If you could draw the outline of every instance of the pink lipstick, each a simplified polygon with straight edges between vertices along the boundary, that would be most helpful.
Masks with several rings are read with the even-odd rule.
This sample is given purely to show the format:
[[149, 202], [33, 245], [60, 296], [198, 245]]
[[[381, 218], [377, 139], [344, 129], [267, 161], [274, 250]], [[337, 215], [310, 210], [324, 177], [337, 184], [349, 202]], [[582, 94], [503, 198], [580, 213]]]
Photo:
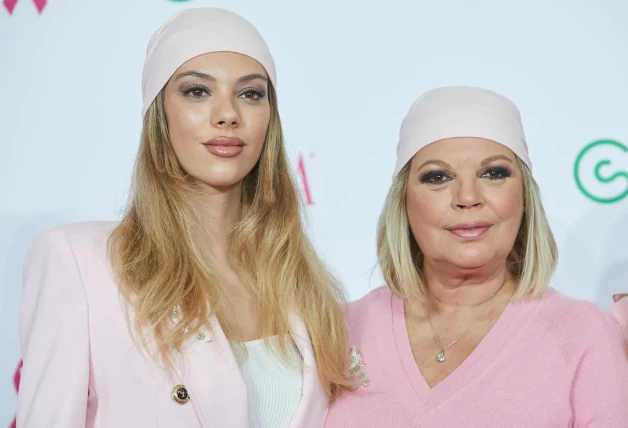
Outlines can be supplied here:
[[243, 150], [245, 143], [241, 139], [234, 137], [218, 137], [203, 143], [209, 152], [217, 156], [225, 158], [231, 158], [236, 156], [240, 154]]
[[445, 228], [453, 234], [461, 238], [469, 240], [477, 239], [483, 235], [487, 232], [489, 228], [493, 226], [493, 223], [486, 222], [480, 221], [475, 221], [477, 222], [461, 223]]

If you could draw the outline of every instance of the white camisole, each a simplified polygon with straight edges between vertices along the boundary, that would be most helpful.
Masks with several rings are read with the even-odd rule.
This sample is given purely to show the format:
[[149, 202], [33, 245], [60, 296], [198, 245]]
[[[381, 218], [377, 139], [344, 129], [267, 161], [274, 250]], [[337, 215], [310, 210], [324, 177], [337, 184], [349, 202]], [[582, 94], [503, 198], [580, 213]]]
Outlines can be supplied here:
[[[248, 356], [244, 355], [240, 344], [235, 343], [231, 345], [247, 388], [250, 428], [287, 428], [302, 397], [302, 359], [296, 346], [292, 345], [298, 358], [294, 358], [295, 361], [286, 362], [281, 359], [271, 350], [266, 347], [263, 339], [259, 339], [242, 343], [246, 348]], [[267, 339], [279, 350], [277, 335]], [[290, 346], [293, 342], [289, 341], [286, 346]]]

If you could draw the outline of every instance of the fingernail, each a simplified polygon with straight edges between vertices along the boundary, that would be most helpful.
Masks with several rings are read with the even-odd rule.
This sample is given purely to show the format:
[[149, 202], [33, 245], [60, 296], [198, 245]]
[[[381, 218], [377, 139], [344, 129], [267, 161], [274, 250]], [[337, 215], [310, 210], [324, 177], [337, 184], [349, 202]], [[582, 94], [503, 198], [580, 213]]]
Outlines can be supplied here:
[[618, 301], [619, 296], [618, 294], [614, 294], [613, 297], [613, 301], [616, 302]]

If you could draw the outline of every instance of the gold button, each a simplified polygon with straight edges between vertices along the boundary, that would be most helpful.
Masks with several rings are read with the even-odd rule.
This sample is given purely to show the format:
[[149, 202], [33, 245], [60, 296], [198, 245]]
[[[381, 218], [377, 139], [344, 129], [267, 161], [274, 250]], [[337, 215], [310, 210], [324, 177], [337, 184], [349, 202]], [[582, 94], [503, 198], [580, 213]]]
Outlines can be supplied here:
[[172, 393], [172, 397], [177, 403], [182, 404], [187, 403], [185, 402], [189, 401], [189, 396], [187, 390], [184, 385], [177, 385], [173, 388]]

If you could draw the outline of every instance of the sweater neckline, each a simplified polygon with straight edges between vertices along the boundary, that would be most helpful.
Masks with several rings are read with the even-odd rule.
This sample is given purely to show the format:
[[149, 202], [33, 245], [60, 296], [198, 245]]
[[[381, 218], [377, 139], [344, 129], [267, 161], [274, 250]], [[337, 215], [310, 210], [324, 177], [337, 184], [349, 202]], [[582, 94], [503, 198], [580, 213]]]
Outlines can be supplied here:
[[457, 391], [474, 379], [494, 361], [496, 356], [510, 343], [528, 318], [528, 313], [536, 305], [531, 305], [525, 300], [508, 304], [494, 325], [482, 340], [466, 359], [447, 377], [431, 388], [426, 381], [418, 367], [414, 358], [408, 336], [403, 299], [391, 293], [392, 327], [398, 357], [407, 379], [411, 385], [416, 397], [424, 403], [431, 402], [437, 405], [448, 399]]

